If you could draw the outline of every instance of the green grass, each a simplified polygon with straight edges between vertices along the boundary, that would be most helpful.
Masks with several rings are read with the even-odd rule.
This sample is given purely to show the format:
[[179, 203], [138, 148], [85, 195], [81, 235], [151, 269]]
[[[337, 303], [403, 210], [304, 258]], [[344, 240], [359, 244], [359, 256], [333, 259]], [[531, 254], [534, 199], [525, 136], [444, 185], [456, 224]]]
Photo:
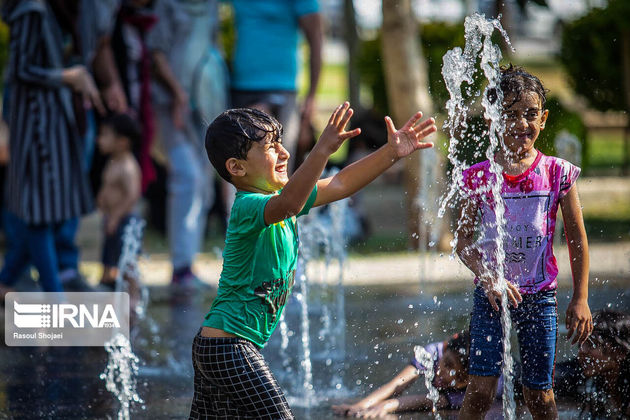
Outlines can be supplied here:
[[[344, 64], [337, 64], [323, 63], [316, 97], [318, 102], [322, 104], [337, 104], [347, 100], [348, 92], [348, 88], [347, 84], [348, 80], [347, 66]], [[306, 70], [300, 73], [298, 81], [299, 91], [299, 96], [304, 97], [308, 91], [309, 85], [309, 74], [307, 64], [301, 67]]]
[[609, 171], [620, 173], [623, 164], [624, 152], [624, 141], [622, 133], [600, 132], [593, 132], [588, 139], [589, 170], [596, 173]]

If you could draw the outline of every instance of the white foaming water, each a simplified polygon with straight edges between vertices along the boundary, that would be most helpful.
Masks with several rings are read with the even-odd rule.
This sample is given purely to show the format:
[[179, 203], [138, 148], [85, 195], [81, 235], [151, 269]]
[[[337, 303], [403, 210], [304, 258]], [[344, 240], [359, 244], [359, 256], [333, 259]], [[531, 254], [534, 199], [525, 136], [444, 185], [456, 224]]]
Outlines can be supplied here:
[[[133, 352], [129, 341], [123, 334], [118, 334], [105, 344], [105, 348], [108, 353], [108, 361], [105, 370], [99, 377], [106, 381], [106, 389], [116, 396], [121, 405], [118, 414], [118, 420], [128, 420], [130, 415], [129, 411], [132, 402], [143, 403], [136, 389], [136, 376], [138, 372], [138, 358]], [[123, 235], [123, 244], [118, 266], [118, 275], [116, 279], [116, 292], [126, 291], [124, 279], [132, 279], [137, 284], [128, 287], [130, 294], [134, 292], [131, 288], [135, 286], [135, 292], [139, 294], [137, 301], [133, 304], [132, 311], [139, 320], [145, 317], [148, 300], [148, 293], [146, 287], [140, 287], [140, 275], [138, 267], [138, 255], [141, 248], [142, 233], [145, 223], [141, 220], [132, 219], [125, 227]]]
[[99, 377], [106, 381], [106, 389], [116, 396], [121, 405], [117, 418], [120, 420], [129, 420], [131, 403], [133, 402], [142, 404], [144, 402], [137, 392], [136, 387], [136, 377], [138, 370], [138, 359], [131, 349], [131, 344], [123, 334], [118, 334], [105, 344], [105, 348], [109, 355], [108, 362], [104, 372]]
[[434, 366], [435, 362], [434, 357], [422, 346], [414, 346], [414, 355], [416, 359], [421, 365], [426, 367], [424, 374], [425, 385], [428, 391], [428, 397], [432, 402], [432, 412], [437, 420], [441, 419], [441, 417], [437, 411], [437, 404], [440, 396], [438, 390], [433, 385], [433, 380], [435, 376]]
[[[146, 223], [142, 220], [134, 218], [127, 223], [124, 229], [122, 242], [123, 243], [118, 263], [118, 274], [116, 278], [116, 291], [119, 292], [127, 291], [130, 295], [130, 301], [133, 305], [131, 309], [139, 319], [143, 319], [146, 315], [146, 308], [148, 304], [148, 289], [141, 284], [141, 277], [138, 265], [138, 256], [141, 250], [143, 231]], [[129, 280], [127, 283], [125, 279]]]
[[[480, 94], [473, 90], [478, 61], [484, 77], [489, 82], [481, 96], [485, 120], [490, 122], [486, 134], [489, 140], [489, 145], [485, 152], [485, 156], [490, 162], [490, 171], [495, 181], [478, 189], [476, 193], [491, 193], [494, 210], [494, 220], [482, 225], [476, 243], [485, 245], [493, 250], [492, 258], [484, 259], [483, 263], [484, 269], [495, 273], [498, 278], [497, 285], [502, 294], [501, 322], [503, 329], [503, 374], [504, 378], [503, 411], [507, 419], [515, 419], [515, 407], [513, 391], [513, 363], [510, 344], [511, 326], [507, 297], [507, 284], [504, 275], [505, 251], [503, 245], [505, 236], [504, 203], [501, 196], [502, 182], [502, 169], [495, 159], [494, 153], [502, 144], [504, 125], [502, 114], [503, 95], [498, 85], [500, 77], [499, 63], [502, 57], [500, 48], [492, 43], [491, 36], [494, 30], [498, 30], [510, 46], [509, 40], [498, 19], [487, 20], [483, 15], [475, 14], [465, 19], [465, 49], [457, 48], [448, 51], [443, 58], [442, 74], [451, 97], [446, 105], [449, 117], [443, 126], [449, 130], [449, 152], [448, 157], [453, 166], [452, 179], [449, 189], [442, 201], [439, 216], [443, 217], [447, 205], [454, 209], [459, 199], [470, 199], [464, 191], [463, 174], [466, 164], [457, 157], [458, 146], [469, 129], [467, 121], [471, 107]], [[488, 98], [488, 92], [492, 89], [496, 90], [497, 98], [492, 104]], [[456, 232], [452, 245], [454, 253], [457, 245], [458, 237]], [[469, 85], [462, 91], [464, 83]]]

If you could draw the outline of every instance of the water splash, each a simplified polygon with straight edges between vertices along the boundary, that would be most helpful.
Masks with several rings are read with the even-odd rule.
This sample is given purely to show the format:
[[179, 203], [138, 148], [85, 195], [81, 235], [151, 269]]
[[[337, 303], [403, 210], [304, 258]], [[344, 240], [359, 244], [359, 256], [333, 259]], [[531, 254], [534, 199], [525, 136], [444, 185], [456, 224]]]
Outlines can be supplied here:
[[441, 417], [437, 411], [437, 406], [440, 396], [437, 388], [433, 386], [433, 380], [435, 376], [434, 364], [435, 364], [434, 356], [430, 353], [422, 346], [414, 346], [414, 352], [415, 358], [421, 365], [425, 367], [424, 376], [425, 385], [428, 391], [427, 397], [432, 401], [432, 412], [437, 420], [441, 419]]
[[[295, 296], [300, 306], [300, 329], [301, 359], [299, 369], [299, 398], [291, 398], [292, 404], [307, 407], [313, 407], [329, 396], [338, 396], [344, 393], [341, 376], [345, 359], [345, 292], [343, 284], [343, 267], [346, 255], [345, 251], [344, 220], [347, 210], [347, 200], [341, 200], [329, 205], [325, 212], [318, 208], [312, 210], [308, 216], [300, 219], [299, 225], [300, 239], [300, 253]], [[318, 384], [317, 394], [314, 392], [313, 375], [313, 362], [323, 362], [327, 375], [324, 384]], [[280, 326], [282, 335], [281, 352], [286, 350], [289, 344], [289, 328], [281, 323]], [[311, 340], [312, 316], [319, 312], [321, 327], [316, 331], [317, 340]], [[314, 306], [310, 300], [311, 289], [316, 290]], [[285, 363], [285, 370], [289, 378], [296, 378], [290, 372], [290, 368]], [[322, 350], [313, 351], [315, 345], [324, 345]], [[333, 172], [326, 175], [332, 177]]]
[[[105, 344], [105, 348], [108, 354], [108, 360], [105, 370], [99, 377], [106, 381], [106, 389], [117, 397], [121, 405], [118, 414], [118, 420], [128, 420], [131, 402], [144, 403], [136, 390], [136, 376], [138, 372], [138, 364], [139, 360], [132, 350], [130, 341], [123, 334], [118, 334]], [[124, 228], [121, 253], [118, 265], [118, 274], [116, 280], [116, 292], [129, 291], [132, 313], [139, 319], [143, 319], [146, 315], [146, 309], [148, 302], [148, 293], [147, 288], [141, 285], [138, 264], [138, 257], [141, 247], [142, 233], [146, 222], [132, 218]]]
[[[458, 149], [462, 140], [468, 133], [469, 127], [468, 123], [469, 113], [479, 95], [474, 90], [475, 77], [479, 72], [477, 64], [488, 83], [481, 97], [484, 118], [488, 123], [488, 128], [485, 134], [490, 142], [485, 152], [485, 157], [489, 160], [491, 176], [495, 181], [482, 186], [474, 193], [489, 194], [492, 198], [493, 217], [485, 218], [476, 241], [477, 246], [481, 244], [493, 250], [492, 257], [483, 260], [483, 269], [495, 273], [497, 277], [497, 288], [502, 294], [501, 322], [503, 329], [503, 371], [504, 381], [503, 410], [507, 419], [515, 419], [515, 406], [513, 392], [513, 364], [510, 339], [511, 331], [511, 321], [508, 308], [507, 285], [504, 275], [505, 252], [503, 242], [506, 236], [504, 215], [505, 209], [501, 195], [502, 183], [502, 169], [495, 159], [495, 151], [502, 146], [502, 136], [505, 128], [501, 113], [503, 100], [502, 92], [498, 86], [500, 75], [499, 63], [502, 57], [500, 48], [492, 43], [491, 36], [497, 29], [511, 47], [507, 34], [497, 19], [487, 20], [484, 15], [475, 14], [465, 19], [465, 47], [451, 49], [444, 55], [442, 73], [450, 98], [446, 105], [449, 116], [443, 127], [448, 128], [449, 138], [448, 158], [453, 166], [451, 185], [441, 203], [439, 217], [443, 217], [447, 206], [454, 208], [461, 199], [471, 199], [465, 192], [463, 172], [467, 164], [458, 157]], [[498, 94], [495, 101], [490, 102], [488, 92], [492, 90]], [[452, 245], [454, 254], [459, 239], [456, 231]], [[457, 224], [465, 222], [463, 213]]]
[[143, 231], [146, 223], [142, 219], [131, 218], [123, 230], [122, 247], [118, 263], [118, 274], [116, 278], [116, 291], [119, 292], [127, 291], [130, 295], [131, 308], [134, 315], [139, 319], [145, 318], [149, 298], [148, 289], [141, 283], [141, 277], [138, 265], [138, 256], [141, 251]]
[[131, 349], [131, 345], [127, 338], [123, 334], [118, 334], [105, 344], [105, 348], [109, 356], [107, 365], [104, 372], [100, 376], [101, 379], [106, 381], [106, 389], [116, 396], [121, 406], [116, 417], [120, 420], [129, 420], [131, 403], [133, 402], [142, 404], [144, 402], [137, 392], [136, 387], [136, 377], [138, 370], [138, 364], [139, 360]]

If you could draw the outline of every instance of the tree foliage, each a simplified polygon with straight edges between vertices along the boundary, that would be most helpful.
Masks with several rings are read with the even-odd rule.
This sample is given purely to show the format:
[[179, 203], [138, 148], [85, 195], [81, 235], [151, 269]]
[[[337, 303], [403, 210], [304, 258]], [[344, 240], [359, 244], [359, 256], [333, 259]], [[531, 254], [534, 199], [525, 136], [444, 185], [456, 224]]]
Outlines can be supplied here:
[[[436, 22], [422, 25], [419, 35], [422, 43], [422, 50], [428, 65], [429, 87], [431, 96], [437, 109], [443, 109], [445, 103], [449, 96], [441, 76], [442, 57], [448, 50], [457, 46], [464, 47], [464, 27], [462, 23], [455, 24]], [[372, 94], [373, 106], [374, 110], [384, 115], [389, 113], [381, 55], [381, 41], [380, 35], [375, 39], [362, 42], [357, 63], [362, 85], [368, 88]]]
[[602, 111], [613, 110], [627, 110], [630, 104], [627, 104], [624, 95], [622, 55], [621, 51], [622, 33], [630, 28], [630, 3], [626, 0], [610, 0], [608, 7], [604, 9], [596, 8], [581, 18], [566, 25], [563, 31], [560, 58], [568, 73], [570, 83], [576, 93], [586, 98], [594, 108]]

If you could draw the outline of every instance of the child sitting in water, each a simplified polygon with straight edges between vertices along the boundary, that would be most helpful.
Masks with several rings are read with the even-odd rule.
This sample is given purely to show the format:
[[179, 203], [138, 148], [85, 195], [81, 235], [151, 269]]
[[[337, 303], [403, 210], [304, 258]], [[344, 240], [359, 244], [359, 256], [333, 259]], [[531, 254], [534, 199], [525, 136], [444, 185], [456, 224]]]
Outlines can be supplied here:
[[580, 347], [578, 354], [578, 360], [585, 383], [584, 395], [580, 394], [579, 381], [574, 379], [571, 384], [574, 386], [569, 390], [574, 397], [580, 395], [582, 404], [582, 412], [590, 418], [630, 418], [630, 353], [630, 314], [617, 311], [606, 310], [594, 313], [593, 320], [594, 328], [591, 336]]
[[345, 168], [332, 177], [318, 180], [329, 158], [346, 140], [358, 135], [361, 130], [344, 131], [353, 113], [347, 102], [335, 109], [318, 141], [304, 162], [289, 180], [287, 171], [289, 154], [282, 145], [282, 127], [275, 119], [264, 112], [252, 109], [234, 109], [224, 112], [211, 123], [206, 132], [206, 148], [210, 161], [221, 176], [238, 189], [231, 212], [223, 255], [224, 259], [217, 295], [193, 343], [194, 393], [190, 415], [191, 419], [219, 418], [294, 419], [293, 414], [282, 391], [259, 350], [263, 347], [276, 327], [293, 285], [297, 261], [298, 233], [296, 218], [307, 213], [314, 206], [320, 206], [350, 196], [373, 180], [398, 160], [417, 150], [433, 146], [420, 140], [437, 130], [432, 118], [418, 124], [422, 114], [417, 112], [400, 130], [396, 130], [391, 119], [387, 116], [388, 143], [363, 159]]
[[[343, 404], [332, 407], [334, 412], [338, 415], [349, 417], [370, 418], [408, 411], [431, 411], [434, 403], [425, 395], [409, 395], [390, 398], [400, 394], [410, 386], [429, 369], [433, 369], [435, 375], [432, 384], [439, 391], [440, 395], [436, 405], [437, 409], [446, 409], [455, 410], [461, 407], [468, 380], [468, 367], [470, 334], [466, 331], [454, 335], [448, 340], [427, 345], [423, 348], [431, 355], [434, 361], [433, 366], [426, 366], [414, 356], [408, 365], [391, 380], [354, 404]], [[497, 397], [502, 395], [502, 384], [500, 381]]]
[[[127, 114], [115, 114], [102, 122], [98, 139], [98, 146], [103, 154], [110, 155], [102, 175], [102, 184], [97, 197], [97, 205], [103, 214], [105, 235], [102, 256], [103, 272], [100, 284], [110, 289], [115, 289], [119, 260], [123, 246], [123, 237], [125, 226], [133, 220], [139, 218], [133, 213], [141, 194], [141, 174], [139, 165], [133, 153], [139, 147], [141, 140], [141, 129], [135, 120]], [[127, 281], [133, 280], [126, 277]]]
[[[533, 146], [544, 127], [549, 113], [545, 108], [546, 92], [539, 79], [522, 69], [511, 66], [501, 69], [500, 88], [502, 92], [505, 129], [502, 143], [495, 156], [496, 163], [502, 168], [502, 180], [495, 180], [487, 160], [464, 171], [464, 193], [467, 199], [463, 205], [457, 252], [463, 262], [475, 275], [476, 287], [470, 325], [471, 336], [469, 382], [459, 419], [480, 419], [485, 415], [493, 399], [502, 364], [502, 329], [498, 303], [501, 298], [496, 267], [492, 267], [496, 231], [485, 232], [482, 241], [474, 236], [479, 224], [487, 226], [495, 221], [495, 216], [488, 186], [494, 182], [502, 182], [501, 196], [505, 206], [505, 260], [504, 267], [508, 299], [511, 303], [510, 315], [518, 336], [522, 366], [522, 378], [524, 399], [534, 419], [558, 417], [552, 388], [557, 336], [557, 308], [556, 293], [558, 269], [552, 248], [557, 209], [561, 207], [570, 255], [574, 292], [566, 313], [567, 336], [582, 345], [594, 328], [588, 303], [588, 247], [576, 185], [580, 169], [561, 159], [544, 155]], [[501, 96], [491, 90], [488, 99], [493, 102]]]

